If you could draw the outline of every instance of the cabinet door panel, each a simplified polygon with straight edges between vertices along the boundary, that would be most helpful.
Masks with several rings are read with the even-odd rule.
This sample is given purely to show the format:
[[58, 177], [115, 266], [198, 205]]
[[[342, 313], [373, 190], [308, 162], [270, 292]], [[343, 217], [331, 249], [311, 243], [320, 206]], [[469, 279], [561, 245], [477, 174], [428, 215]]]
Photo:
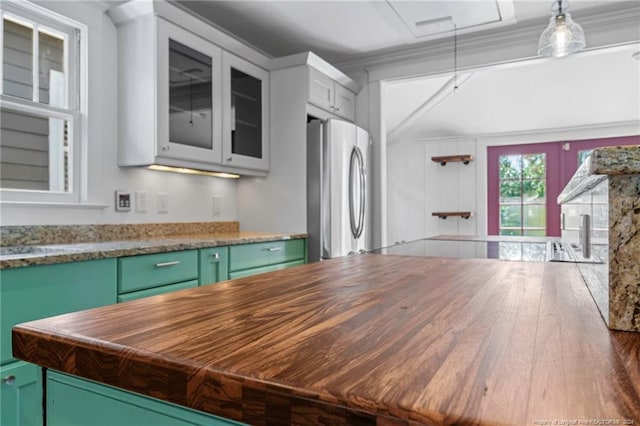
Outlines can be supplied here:
[[198, 278], [198, 259], [197, 250], [190, 250], [186, 251], [163, 253], [135, 256], [117, 259], [119, 263], [118, 276], [118, 289], [119, 293], [124, 293], [170, 284], [181, 282]]
[[334, 110], [335, 114], [345, 118], [353, 122], [355, 118], [355, 94], [341, 85], [336, 83], [335, 86], [334, 106]]
[[228, 247], [220, 247], [218, 248], [201, 249], [199, 253], [199, 285], [205, 285], [227, 280], [228, 279], [229, 253]]
[[222, 50], [204, 39], [177, 26], [158, 18], [157, 24], [158, 92], [158, 139], [157, 156], [196, 161], [214, 164], [221, 164], [221, 60]]
[[43, 424], [42, 389], [42, 376], [41, 369], [35, 365], [20, 361], [8, 365], [0, 368], [0, 377], [2, 381], [0, 385], [0, 425], [40, 426]]
[[223, 147], [222, 157], [223, 164], [232, 167], [239, 167], [257, 170], [269, 170], [269, 153], [268, 100], [269, 80], [267, 71], [224, 50], [223, 57]]
[[294, 240], [278, 241], [230, 246], [230, 264], [229, 271], [234, 272], [240, 270], [260, 267], [283, 262], [295, 260], [304, 259], [305, 255], [304, 249], [305, 243], [305, 239], [298, 239]]
[[183, 289], [197, 287], [199, 282], [195, 280], [185, 282], [153, 288], [124, 294], [118, 296], [118, 303], [120, 303], [138, 299], [181, 290]]
[[177, 426], [210, 426], [239, 425], [239, 423], [144, 396], [97, 383], [50, 371], [47, 374], [47, 426], [112, 426], [116, 425], [129, 426], [150, 425]]
[[302, 260], [294, 261], [283, 263], [257, 268], [248, 269], [240, 271], [230, 273], [229, 276], [230, 279], [235, 279], [254, 275], [262, 273], [270, 272], [296, 266], [304, 265], [306, 261]]
[[313, 68], [309, 68], [308, 95], [309, 102], [321, 108], [329, 111], [333, 111], [334, 99], [333, 101], [334, 81], [329, 77]]
[[11, 345], [11, 329], [15, 324], [85, 309], [116, 303], [116, 259], [105, 259], [101, 260], [6, 269], [0, 270], [0, 320], [1, 340], [0, 345], [1, 365], [13, 361]]

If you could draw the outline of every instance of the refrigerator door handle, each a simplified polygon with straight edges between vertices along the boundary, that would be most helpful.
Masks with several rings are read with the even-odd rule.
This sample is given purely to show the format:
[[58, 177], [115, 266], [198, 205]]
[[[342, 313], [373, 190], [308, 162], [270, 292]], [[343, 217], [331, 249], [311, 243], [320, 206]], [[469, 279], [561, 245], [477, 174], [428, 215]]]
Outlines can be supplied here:
[[[364, 226], [364, 214], [365, 198], [364, 163], [361, 151], [356, 145], [352, 150], [351, 154], [349, 176], [349, 207], [350, 221], [352, 236], [357, 239], [362, 233]], [[357, 220], [356, 218], [354, 206], [354, 176], [354, 172], [358, 172], [359, 184], [359, 198], [360, 204], [358, 207]]]
[[361, 200], [360, 204], [359, 229], [357, 234], [357, 238], [360, 238], [363, 232], [365, 223], [366, 203], [367, 202], [366, 195], [366, 189], [367, 185], [366, 180], [366, 172], [364, 167], [364, 163], [360, 149], [358, 147], [358, 151], [360, 159], [360, 172], [361, 176], [360, 183], [361, 188], [360, 191], [360, 196]]

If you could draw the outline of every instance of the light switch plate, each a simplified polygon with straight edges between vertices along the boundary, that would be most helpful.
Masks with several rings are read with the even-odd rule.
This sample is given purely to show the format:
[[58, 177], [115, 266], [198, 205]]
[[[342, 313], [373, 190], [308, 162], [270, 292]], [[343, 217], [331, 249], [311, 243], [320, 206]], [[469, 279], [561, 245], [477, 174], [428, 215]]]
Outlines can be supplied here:
[[118, 212], [127, 212], [131, 210], [131, 194], [129, 191], [121, 190], [116, 190], [115, 195], [115, 210]]
[[168, 193], [160, 192], [157, 195], [157, 207], [158, 213], [163, 214], [169, 213], [168, 212]]
[[140, 212], [142, 213], [147, 212], [147, 192], [145, 191], [136, 191], [135, 194], [135, 208], [136, 212]]
[[217, 217], [221, 216], [222, 210], [222, 201], [220, 196], [218, 195], [213, 195], [212, 197], [213, 213], [213, 217]]

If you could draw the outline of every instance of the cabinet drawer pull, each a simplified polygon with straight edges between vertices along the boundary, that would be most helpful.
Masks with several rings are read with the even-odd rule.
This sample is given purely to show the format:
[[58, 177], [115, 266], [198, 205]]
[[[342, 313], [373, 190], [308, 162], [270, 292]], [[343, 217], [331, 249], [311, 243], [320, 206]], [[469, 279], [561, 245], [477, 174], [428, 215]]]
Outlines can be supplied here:
[[216, 261], [220, 259], [220, 254], [218, 253], [214, 253], [212, 256]]
[[15, 380], [16, 379], [14, 375], [10, 375], [11, 376], [4, 377], [2, 380], [5, 385], [10, 386], [14, 384]]
[[271, 252], [281, 251], [283, 249], [280, 247], [269, 247], [271, 248], [266, 248], [263, 250]]
[[155, 266], [156, 267], [158, 268], [172, 266], [180, 264], [180, 261], [171, 261], [167, 262], [156, 263]]

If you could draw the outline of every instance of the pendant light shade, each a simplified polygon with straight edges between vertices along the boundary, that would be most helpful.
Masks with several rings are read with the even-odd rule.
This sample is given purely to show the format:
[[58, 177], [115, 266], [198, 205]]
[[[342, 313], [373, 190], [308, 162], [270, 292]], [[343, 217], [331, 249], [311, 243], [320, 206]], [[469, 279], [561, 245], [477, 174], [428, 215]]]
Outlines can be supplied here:
[[554, 2], [552, 7], [553, 13], [548, 26], [540, 36], [538, 54], [544, 57], [563, 57], [581, 50], [586, 46], [584, 33], [581, 27], [571, 19], [571, 15], [564, 10], [562, 0]]

